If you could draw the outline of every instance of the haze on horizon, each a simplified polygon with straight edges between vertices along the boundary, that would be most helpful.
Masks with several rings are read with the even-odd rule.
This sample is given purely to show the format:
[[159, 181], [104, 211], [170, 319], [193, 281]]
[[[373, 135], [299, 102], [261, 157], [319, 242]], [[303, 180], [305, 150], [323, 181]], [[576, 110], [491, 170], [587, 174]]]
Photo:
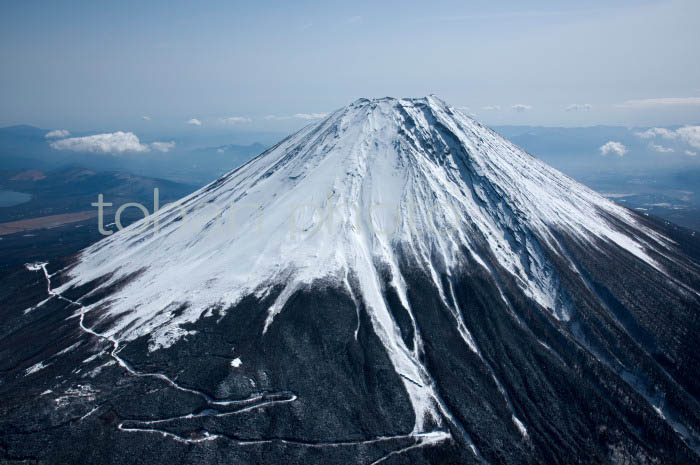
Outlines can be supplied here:
[[0, 126], [23, 124], [75, 130], [147, 130], [156, 127], [194, 130], [198, 127], [277, 132], [293, 130], [360, 97], [410, 97], [434, 93], [489, 124], [572, 126], [611, 124], [634, 126], [684, 125], [700, 123], [700, 60], [696, 59], [700, 30], [697, 26], [700, 3], [688, 0], [639, 0], [574, 2], [539, 0], [534, 2], [440, 1], [423, 4], [360, 2], [345, 5], [277, 2], [266, 5], [208, 1], [206, 7], [196, 2], [6, 2], [0, 9]]

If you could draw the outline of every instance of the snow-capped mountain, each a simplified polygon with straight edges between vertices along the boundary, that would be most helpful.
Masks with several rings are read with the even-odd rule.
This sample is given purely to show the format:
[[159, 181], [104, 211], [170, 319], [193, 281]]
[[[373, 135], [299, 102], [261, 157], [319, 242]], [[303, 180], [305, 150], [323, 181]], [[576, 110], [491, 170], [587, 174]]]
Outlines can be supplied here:
[[[464, 262], [464, 253], [488, 272], [492, 261], [515, 278], [525, 294], [558, 319], [568, 320], [571, 309], [542, 247], [552, 248], [562, 255], [555, 232], [564, 231], [591, 248], [600, 240], [616, 245], [663, 272], [650, 253], [663, 254], [672, 242], [639, 223], [629, 211], [605, 199], [508, 143], [496, 134], [433, 97], [417, 100], [360, 100], [292, 136], [239, 169], [159, 213], [156, 226], [145, 221], [86, 250], [59, 291], [108, 276], [101, 288], [139, 274], [110, 298], [108, 315], [125, 315], [109, 332], [126, 341], [151, 333], [152, 348], [170, 345], [183, 333], [177, 325], [194, 321], [213, 307], [230, 307], [249, 294], [262, 295], [278, 284], [286, 286], [269, 313], [263, 332], [295, 291], [320, 279], [331, 278], [351, 291], [350, 275], [358, 279], [358, 297], [367, 305], [392, 354], [409, 353], [394, 343], [398, 329], [392, 326], [380, 289], [381, 267], [388, 267], [394, 289], [407, 309], [405, 282], [399, 270], [399, 249], [432, 278], [445, 303], [450, 290], [439, 283], [440, 275], [452, 276]], [[187, 306], [175, 319], [164, 308]], [[627, 236], [609, 218], [636, 230]]]
[[[146, 416], [114, 411], [120, 420], [111, 434], [131, 435], [135, 452], [143, 441], [157, 441], [157, 448], [205, 447], [218, 460], [256, 461], [260, 453], [288, 461], [331, 463], [625, 463], [696, 463], [700, 452], [700, 421], [697, 338], [700, 304], [700, 248], [690, 234], [627, 210], [556, 171], [434, 96], [417, 99], [361, 99], [292, 135], [243, 166], [150, 217], [91, 246], [63, 266], [35, 265], [32, 272], [45, 280], [46, 298], [24, 311], [29, 318], [58, 305], [79, 333], [65, 338], [65, 344], [81, 341], [114, 370], [107, 379], [130, 378], [138, 391], [154, 384], [176, 398], [195, 397], [201, 403], [149, 408]], [[48, 359], [29, 366], [26, 376], [46, 372]], [[102, 387], [107, 399], [120, 388]]]

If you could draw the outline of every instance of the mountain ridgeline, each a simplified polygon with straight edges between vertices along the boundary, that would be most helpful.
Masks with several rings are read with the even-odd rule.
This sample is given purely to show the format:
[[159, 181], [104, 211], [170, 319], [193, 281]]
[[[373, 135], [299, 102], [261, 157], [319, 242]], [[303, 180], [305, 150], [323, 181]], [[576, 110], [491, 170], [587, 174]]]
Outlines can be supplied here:
[[3, 371], [0, 449], [6, 456], [49, 463], [74, 462], [88, 453], [92, 463], [241, 463], [486, 463], [490, 464], [551, 463], [700, 463], [700, 354], [697, 340], [700, 306], [700, 242], [689, 231], [656, 221], [615, 204], [540, 161], [436, 97], [412, 99], [361, 99], [296, 133], [220, 179], [65, 260], [30, 265], [12, 275], [12, 286], [2, 291], [8, 303], [0, 343]]

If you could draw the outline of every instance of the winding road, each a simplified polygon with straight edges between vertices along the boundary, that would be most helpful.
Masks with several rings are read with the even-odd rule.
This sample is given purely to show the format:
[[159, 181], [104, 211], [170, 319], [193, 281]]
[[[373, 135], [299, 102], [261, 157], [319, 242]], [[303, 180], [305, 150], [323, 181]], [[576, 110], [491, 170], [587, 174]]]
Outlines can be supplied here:
[[[31, 309], [41, 306], [53, 297], [80, 308], [79, 326], [82, 332], [111, 343], [112, 348], [109, 354], [130, 376], [159, 379], [172, 388], [202, 398], [210, 408], [200, 412], [154, 420], [124, 420], [117, 425], [117, 429], [124, 432], [157, 434], [179, 442], [193, 444], [220, 439], [234, 442], [241, 446], [277, 443], [316, 448], [339, 447], [353, 447], [409, 439], [413, 440], [412, 444], [387, 452], [368, 465], [377, 465], [394, 456], [418, 448], [433, 445], [453, 438], [449, 431], [438, 430], [426, 432], [412, 432], [404, 435], [382, 436], [364, 440], [325, 442], [317, 442], [280, 438], [252, 439], [242, 439], [219, 433], [202, 432], [198, 437], [185, 437], [157, 427], [172, 421], [193, 419], [204, 417], [225, 417], [259, 408], [294, 402], [298, 398], [294, 393], [286, 391], [271, 393], [259, 393], [243, 399], [216, 399], [202, 391], [183, 386], [165, 374], [156, 372], [140, 372], [119, 355], [121, 348], [120, 343], [115, 337], [99, 333], [84, 324], [87, 308], [79, 302], [72, 300], [53, 290], [51, 284], [51, 275], [46, 268], [48, 263], [41, 262], [25, 265], [29, 271], [42, 271], [46, 280], [49, 297]], [[235, 408], [220, 412], [221, 407]], [[87, 417], [99, 408], [95, 408], [82, 419]]]

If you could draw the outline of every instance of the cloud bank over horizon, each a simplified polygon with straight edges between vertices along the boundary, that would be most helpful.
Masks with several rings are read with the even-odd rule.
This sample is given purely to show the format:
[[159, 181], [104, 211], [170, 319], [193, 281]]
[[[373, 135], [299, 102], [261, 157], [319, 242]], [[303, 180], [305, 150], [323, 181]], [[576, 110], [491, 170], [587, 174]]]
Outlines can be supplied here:
[[278, 115], [272, 114], [264, 116], [263, 119], [267, 121], [282, 121], [295, 119], [300, 120], [311, 120], [322, 119], [328, 116], [329, 113], [325, 112], [321, 112], [317, 113], [298, 113], [291, 115]]
[[531, 105], [521, 104], [516, 104], [511, 107], [514, 111], [519, 112], [523, 112], [527, 111], [532, 110], [533, 107]]
[[[684, 126], [677, 129], [671, 129], [659, 127], [654, 127], [643, 131], [635, 132], [635, 135], [641, 139], [650, 140], [649, 147], [653, 150], [662, 153], [675, 152], [673, 148], [660, 145], [654, 141], [658, 138], [663, 139], [671, 143], [680, 144], [685, 144], [693, 149], [700, 149], [700, 126]], [[695, 156], [696, 154], [694, 150], [687, 149], [682, 152], [690, 156]]]
[[230, 124], [251, 123], [253, 121], [251, 118], [243, 116], [230, 116], [232, 117], [220, 118], [221, 123]]
[[568, 112], [577, 111], [589, 111], [593, 108], [591, 104], [570, 104], [564, 109]]

